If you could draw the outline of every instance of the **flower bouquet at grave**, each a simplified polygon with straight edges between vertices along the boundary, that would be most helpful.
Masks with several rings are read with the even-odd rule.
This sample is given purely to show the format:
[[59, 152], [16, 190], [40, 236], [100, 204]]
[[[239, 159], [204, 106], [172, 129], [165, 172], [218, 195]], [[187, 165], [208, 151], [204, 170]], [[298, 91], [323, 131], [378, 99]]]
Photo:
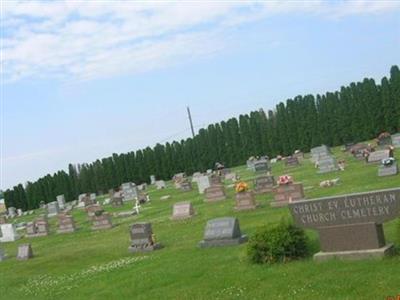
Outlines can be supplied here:
[[381, 163], [383, 164], [381, 165], [388, 167], [388, 166], [392, 166], [394, 164], [395, 160], [394, 158], [390, 157], [391, 158], [383, 159], [382, 159]]
[[291, 176], [289, 175], [281, 175], [283, 176], [279, 176], [278, 181], [278, 185], [287, 185], [293, 183], [293, 180]]
[[236, 184], [235, 189], [237, 193], [247, 192], [246, 191], [248, 190], [248, 184], [245, 182], [238, 182], [240, 183]]

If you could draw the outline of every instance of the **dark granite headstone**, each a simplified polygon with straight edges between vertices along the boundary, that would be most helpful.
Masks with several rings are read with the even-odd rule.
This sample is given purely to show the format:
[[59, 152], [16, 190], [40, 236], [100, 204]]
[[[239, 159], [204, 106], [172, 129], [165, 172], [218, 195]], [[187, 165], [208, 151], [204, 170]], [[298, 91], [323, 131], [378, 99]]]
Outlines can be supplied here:
[[261, 194], [265, 193], [272, 192], [273, 188], [275, 185], [276, 184], [274, 176], [270, 175], [264, 175], [266, 176], [261, 176], [256, 178], [254, 181], [254, 192], [257, 194]]
[[208, 187], [205, 191], [205, 201], [208, 202], [212, 202], [224, 200], [226, 199], [225, 190], [223, 185], [214, 185], [210, 187]]
[[33, 253], [32, 249], [31, 244], [22, 244], [18, 246], [17, 260], [27, 260], [33, 257]]
[[302, 227], [314, 229], [319, 232], [321, 252], [315, 255], [314, 259], [319, 260], [323, 260], [335, 257], [347, 259], [359, 259], [369, 257], [380, 257], [392, 252], [392, 245], [386, 245], [384, 235], [382, 224], [387, 221], [397, 218], [400, 214], [400, 188], [392, 189], [324, 198], [294, 202], [290, 203], [289, 207], [296, 224]]
[[160, 244], [156, 242], [152, 231], [152, 227], [151, 223], [136, 223], [131, 226], [130, 231], [131, 242], [131, 246], [128, 248], [130, 252], [134, 253], [139, 252], [147, 252], [162, 248]]
[[243, 243], [247, 241], [247, 236], [241, 234], [238, 218], [229, 217], [225, 217], [221, 218], [213, 219], [208, 221], [205, 229], [204, 238], [199, 244], [201, 248], [221, 246], [237, 245]]
[[180, 187], [181, 191], [186, 192], [188, 192], [192, 190], [192, 185], [189, 181], [185, 180], [186, 181], [182, 181], [180, 184]]
[[257, 173], [266, 173], [270, 171], [271, 171], [271, 167], [269, 161], [265, 159], [260, 159], [262, 160], [257, 160], [253, 162], [253, 171]]
[[355, 158], [359, 160], [363, 160], [364, 158], [364, 152], [368, 147], [368, 145], [360, 143], [351, 147], [350, 151], [354, 157]]
[[247, 192], [242, 192], [236, 193], [235, 199], [236, 201], [235, 210], [239, 211], [244, 210], [251, 210], [256, 209], [257, 205], [255, 201], [254, 193], [251, 191], [245, 191]]
[[273, 207], [279, 207], [286, 206], [291, 201], [296, 201], [303, 200], [304, 198], [304, 192], [303, 185], [300, 183], [291, 183], [289, 184], [285, 184], [274, 187], [273, 191], [274, 195], [274, 198], [270, 205]]
[[299, 165], [299, 161], [297, 157], [295, 156], [289, 156], [291, 157], [287, 157], [285, 161], [285, 165], [289, 167], [299, 166], [297, 165]]

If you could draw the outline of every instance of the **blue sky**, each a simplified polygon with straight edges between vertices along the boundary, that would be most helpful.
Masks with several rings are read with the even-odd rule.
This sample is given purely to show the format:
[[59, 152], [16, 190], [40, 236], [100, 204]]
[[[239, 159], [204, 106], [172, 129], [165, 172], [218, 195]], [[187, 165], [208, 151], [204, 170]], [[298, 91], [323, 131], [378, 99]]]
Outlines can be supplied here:
[[368, 77], [379, 79], [388, 74], [391, 65], [400, 63], [400, 1], [295, 1], [237, 2], [227, 1], [198, 3], [184, 2], [97, 1], [90, 3], [77, 1], [25, 2], [6, 2], [2, 1], [2, 92], [1, 121], [2, 129], [1, 178], [0, 187], [4, 189], [67, 167], [68, 163], [89, 162], [109, 155], [137, 149], [160, 142], [188, 137], [190, 133], [186, 115], [186, 104], [191, 107], [196, 128], [260, 108], [271, 109], [279, 102], [300, 94], [313, 94], [336, 90], [342, 85]]

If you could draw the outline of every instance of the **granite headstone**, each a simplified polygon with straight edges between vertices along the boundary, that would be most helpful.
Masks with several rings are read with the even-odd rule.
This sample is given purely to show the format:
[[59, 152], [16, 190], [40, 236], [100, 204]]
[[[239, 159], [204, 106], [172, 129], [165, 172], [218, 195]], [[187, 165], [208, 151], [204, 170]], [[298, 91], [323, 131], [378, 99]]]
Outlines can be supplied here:
[[237, 218], [229, 217], [225, 217], [221, 218], [213, 219], [208, 221], [205, 229], [204, 238], [199, 244], [200, 248], [213, 247], [224, 246], [237, 245], [243, 243], [247, 241], [247, 236], [242, 234], [240, 229], [239, 222]]

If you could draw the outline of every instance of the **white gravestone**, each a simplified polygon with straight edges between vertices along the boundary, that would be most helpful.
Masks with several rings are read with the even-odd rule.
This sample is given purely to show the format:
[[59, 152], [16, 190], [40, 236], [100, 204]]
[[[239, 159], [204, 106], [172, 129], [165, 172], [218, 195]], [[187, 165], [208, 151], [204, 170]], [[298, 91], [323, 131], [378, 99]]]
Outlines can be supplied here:
[[205, 190], [211, 186], [211, 181], [209, 176], [201, 176], [197, 178], [198, 189], [200, 194], [203, 194]]
[[1, 224], [0, 227], [1, 234], [0, 235], [0, 242], [12, 242], [17, 240], [20, 238], [16, 230], [16, 228], [14, 224]]
[[63, 195], [58, 195], [56, 198], [57, 201], [60, 209], [64, 209], [65, 207], [65, 196]]

